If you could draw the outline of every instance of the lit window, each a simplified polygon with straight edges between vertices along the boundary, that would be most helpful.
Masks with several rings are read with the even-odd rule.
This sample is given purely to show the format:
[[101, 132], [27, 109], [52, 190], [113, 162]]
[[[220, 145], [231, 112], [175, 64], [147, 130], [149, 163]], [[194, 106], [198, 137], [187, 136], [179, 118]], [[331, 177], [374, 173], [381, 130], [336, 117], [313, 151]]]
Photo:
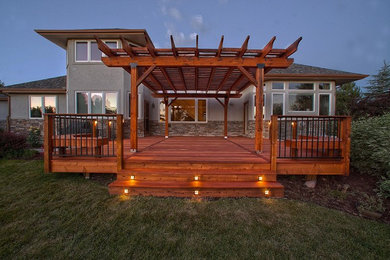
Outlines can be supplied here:
[[194, 121], [196, 120], [195, 109], [195, 100], [193, 99], [184, 99], [180, 100], [176, 100], [172, 103], [171, 108], [171, 121]]
[[41, 118], [43, 117], [43, 113], [56, 113], [57, 111], [56, 107], [57, 107], [56, 101], [56, 97], [54, 96], [30, 96], [30, 118]]
[[198, 121], [205, 122], [206, 120], [206, 100], [202, 99], [203, 100], [198, 100]]
[[163, 100], [160, 100], [159, 106], [160, 122], [164, 122], [165, 120], [165, 104]]
[[102, 114], [103, 97], [103, 93], [91, 93], [91, 113], [94, 114]]
[[289, 89], [292, 90], [314, 90], [314, 84], [312, 83], [300, 83], [290, 82], [289, 85]]
[[289, 111], [314, 111], [314, 94], [302, 93], [303, 94], [298, 93], [300, 94], [289, 94]]
[[108, 114], [117, 114], [117, 93], [106, 93], [105, 100], [105, 113]]

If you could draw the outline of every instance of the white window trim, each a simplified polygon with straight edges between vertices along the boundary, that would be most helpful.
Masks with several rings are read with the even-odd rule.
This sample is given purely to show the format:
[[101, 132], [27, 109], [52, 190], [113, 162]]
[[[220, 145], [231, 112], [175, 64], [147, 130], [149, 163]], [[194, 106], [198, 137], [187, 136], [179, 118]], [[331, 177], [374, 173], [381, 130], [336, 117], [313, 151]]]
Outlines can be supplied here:
[[[91, 57], [91, 42], [96, 42], [96, 40], [87, 39], [85, 40], [75, 40], [74, 47], [74, 61], [77, 63], [92, 63], [96, 62], [100, 63], [103, 61], [99, 60], [92, 60]], [[77, 43], [78, 43], [81, 42], [87, 43], [87, 60], [77, 60]], [[103, 40], [103, 42], [116, 42], [116, 47], [117, 49], [119, 45], [118, 40], [112, 39], [105, 39], [107, 40]], [[104, 53], [102, 53], [102, 56], [104, 56]]]
[[[288, 112], [291, 113], [314, 113], [315, 111], [316, 105], [315, 107], [316, 101], [316, 96], [317, 96], [315, 91], [311, 92], [307, 92], [307, 89], [306, 92], [300, 92], [302, 91], [294, 92], [296, 91], [288, 92], [287, 95], [287, 100], [285, 101], [288, 101]], [[312, 110], [306, 111], [298, 111], [290, 110], [289, 94], [290, 95], [299, 95], [302, 94], [308, 94], [313, 96], [313, 101]]]
[[[208, 123], [209, 112], [208, 111], [209, 106], [208, 101], [209, 103], [208, 98], [179, 98], [176, 100], [195, 100], [195, 121], [172, 121], [171, 118], [171, 110], [168, 106], [168, 123], [172, 123], [175, 124], [179, 123], [179, 124], [183, 123], [186, 124], [195, 123], [200, 124], [204, 124]], [[198, 121], [198, 100], [206, 100], [206, 121]], [[160, 117], [160, 113], [159, 109], [157, 110], [158, 114], [158, 118]], [[165, 121], [161, 121], [159, 120], [160, 123], [165, 123]], [[168, 102], [169, 102], [174, 99], [169, 99]], [[159, 103], [160, 105], [160, 101], [163, 99], [159, 99]]]
[[278, 92], [274, 93], [275, 92], [271, 93], [271, 101], [270, 114], [273, 115], [273, 111], [274, 99], [274, 95], [283, 95], [283, 102], [282, 115], [285, 115], [286, 109], [285, 110], [286, 105], [286, 101], [285, 99], [286, 93], [282, 92]]
[[[57, 95], [29, 95], [28, 99], [29, 101], [28, 107], [28, 111], [29, 119], [36, 119], [40, 120], [44, 118], [45, 111], [45, 102], [44, 98], [47, 97], [54, 97], [55, 99], [56, 113], [58, 113], [58, 100]], [[42, 112], [42, 116], [40, 117], [31, 117], [31, 97], [41, 97]]]
[[80, 93], [87, 93], [88, 95], [88, 113], [86, 114], [91, 114], [91, 93], [102, 93], [102, 114], [105, 114], [105, 105], [106, 93], [116, 93], [117, 95], [117, 114], [119, 114], [119, 93], [115, 91], [75, 91], [75, 96], [74, 94], [75, 101], [74, 105], [75, 109], [75, 113], [78, 114], [77, 101], [77, 94]]
[[321, 97], [319, 96], [324, 95], [324, 96], [327, 95], [329, 96], [329, 109], [328, 114], [331, 115], [332, 109], [332, 93], [319, 93], [318, 98], [318, 115], [320, 115], [320, 99]]

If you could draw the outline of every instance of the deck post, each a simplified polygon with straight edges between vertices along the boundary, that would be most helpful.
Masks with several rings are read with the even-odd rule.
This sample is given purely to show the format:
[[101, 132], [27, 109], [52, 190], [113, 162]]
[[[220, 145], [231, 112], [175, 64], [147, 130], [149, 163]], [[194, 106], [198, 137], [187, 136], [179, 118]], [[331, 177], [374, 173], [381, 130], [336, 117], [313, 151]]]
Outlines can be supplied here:
[[123, 116], [122, 114], [118, 114], [116, 117], [116, 134], [117, 152], [117, 170], [118, 172], [123, 169]]
[[136, 63], [132, 63], [130, 64], [131, 68], [131, 104], [130, 133], [130, 151], [133, 152], [137, 152], [138, 144], [138, 96], [137, 75], [137, 65]]
[[169, 121], [168, 116], [169, 116], [168, 113], [169, 105], [168, 101], [168, 97], [164, 97], [165, 113], [165, 138], [168, 138], [169, 136], [169, 124], [168, 119]]
[[271, 159], [271, 171], [275, 171], [276, 173], [277, 167], [277, 146], [278, 128], [278, 116], [276, 115], [272, 115], [271, 120], [270, 134], [271, 142], [271, 155], [270, 153]]
[[53, 150], [52, 144], [53, 128], [53, 117], [49, 114], [45, 114], [44, 117], [44, 172], [46, 173], [50, 173], [51, 171], [52, 149]]
[[345, 168], [345, 176], [349, 176], [350, 170], [350, 145], [351, 141], [350, 137], [351, 131], [351, 117], [349, 116], [345, 118], [342, 121], [344, 125], [342, 134], [343, 144], [343, 157]]
[[257, 153], [261, 153], [262, 151], [263, 135], [263, 94], [264, 74], [264, 70], [265, 64], [257, 64], [256, 73], [256, 84], [257, 82], [256, 91], [256, 107], [255, 128], [255, 150]]
[[227, 139], [228, 137], [228, 110], [229, 98], [227, 97], [225, 97], [224, 102], [224, 138]]

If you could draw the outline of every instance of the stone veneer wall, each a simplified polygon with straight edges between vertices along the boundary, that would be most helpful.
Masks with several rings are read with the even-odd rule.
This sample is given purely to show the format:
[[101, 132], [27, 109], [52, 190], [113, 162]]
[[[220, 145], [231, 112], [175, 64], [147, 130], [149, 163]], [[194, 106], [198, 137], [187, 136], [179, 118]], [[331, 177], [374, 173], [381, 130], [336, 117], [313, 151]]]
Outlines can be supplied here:
[[[124, 137], [126, 138], [130, 138], [130, 119], [125, 119], [123, 126]], [[138, 136], [140, 137], [144, 137], [144, 120], [140, 119], [138, 119]]]
[[44, 121], [39, 119], [11, 119], [10, 122], [10, 131], [14, 133], [27, 136], [31, 127], [35, 127], [40, 129], [41, 130], [41, 134], [43, 137], [43, 129]]
[[[248, 125], [247, 134], [245, 136], [252, 138], [254, 138], [255, 134], [255, 122], [254, 120], [250, 120], [248, 121]], [[263, 123], [263, 137], [265, 138], [269, 138], [269, 120], [264, 120]]]
[[[224, 122], [222, 121], [209, 121], [206, 123], [169, 123], [169, 135], [174, 136], [223, 136]], [[228, 121], [228, 136], [243, 136], [243, 125], [242, 121]], [[153, 135], [160, 135], [160, 136], [165, 134], [165, 123], [154, 120], [150, 122], [150, 134]]]

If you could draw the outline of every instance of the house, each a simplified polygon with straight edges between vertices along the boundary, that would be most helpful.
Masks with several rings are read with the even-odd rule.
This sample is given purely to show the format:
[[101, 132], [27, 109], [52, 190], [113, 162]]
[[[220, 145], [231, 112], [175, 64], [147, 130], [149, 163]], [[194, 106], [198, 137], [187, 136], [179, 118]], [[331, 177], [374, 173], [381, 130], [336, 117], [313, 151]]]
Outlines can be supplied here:
[[[274, 182], [278, 173], [275, 154], [274, 162], [263, 158], [265, 150], [272, 153], [279, 143], [278, 157], [281, 153], [280, 144], [291, 151], [285, 154], [285, 158], [297, 157], [304, 150], [308, 158], [333, 157], [345, 163], [336, 169], [323, 171], [324, 167], [311, 167], [313, 174], [348, 174], [345, 166], [348, 160], [341, 143], [347, 145], [347, 140], [341, 137], [346, 128], [341, 129], [341, 119], [335, 117], [335, 91], [337, 85], [365, 78], [365, 75], [293, 63], [293, 59], [289, 58], [297, 49], [301, 38], [286, 49], [273, 49], [274, 37], [263, 49], [247, 50], [249, 36], [240, 48], [224, 48], [222, 38], [218, 49], [198, 49], [198, 38], [195, 48], [177, 48], [171, 36], [171, 49], [155, 49], [146, 30], [110, 29], [92, 30], [35, 30], [42, 36], [65, 50], [67, 59], [67, 76], [7, 86], [0, 90], [10, 98], [9, 122], [11, 131], [25, 133], [31, 125], [44, 129], [44, 113], [56, 113], [46, 118], [52, 121], [45, 126], [49, 131], [46, 142], [50, 143], [52, 152], [46, 158], [47, 172], [64, 171], [99, 172], [99, 169], [80, 164], [74, 167], [69, 165], [65, 155], [87, 156], [90, 148], [91, 163], [98, 161], [101, 165], [100, 172], [113, 173], [134, 177], [134, 169], [123, 172], [126, 168], [126, 157], [138, 162], [143, 148], [173, 140], [167, 140], [169, 136], [208, 136], [213, 137], [222, 136], [242, 148], [249, 149], [253, 159], [252, 170], [259, 162], [259, 169], [271, 171], [275, 176], [268, 180]], [[276, 144], [272, 143], [271, 126], [272, 115], [279, 116], [279, 137], [274, 137]], [[111, 139], [117, 141], [120, 136], [122, 144], [113, 142], [111, 155], [117, 157], [115, 167], [105, 160], [105, 149], [110, 150]], [[74, 132], [79, 120], [93, 122], [82, 134]], [[196, 139], [205, 146], [198, 151], [208, 150], [209, 142], [219, 143], [220, 139]], [[192, 139], [175, 139], [190, 145]], [[130, 190], [119, 185], [111, 190]], [[305, 174], [304, 171], [292, 171], [288, 174]], [[82, 140], [85, 131], [93, 132], [93, 137], [85, 135]], [[225, 143], [220, 143], [220, 148], [229, 150]], [[330, 138], [331, 126], [337, 133]], [[250, 166], [244, 164], [244, 168], [237, 168], [236, 173]], [[266, 167], [260, 166], [260, 159], [265, 161]], [[173, 149], [178, 149], [182, 144], [175, 143]], [[110, 138], [119, 128], [124, 130]], [[130, 154], [124, 156], [117, 147]], [[258, 172], [251, 172], [253, 176], [260, 178]], [[256, 104], [264, 104], [262, 109], [256, 108]], [[110, 130], [113, 121], [117, 128]], [[229, 158], [236, 163], [239, 157]], [[256, 121], [256, 113], [263, 115]], [[317, 145], [317, 156], [312, 150]], [[256, 139], [239, 139], [244, 136]], [[221, 166], [217, 169], [224, 169], [230, 165]], [[281, 128], [283, 115], [285, 126]], [[296, 128], [287, 130], [296, 123]], [[311, 151], [308, 156], [308, 148], [311, 144]], [[263, 88], [257, 88], [256, 84], [261, 84]], [[103, 132], [108, 132], [103, 136], [97, 136]], [[206, 168], [197, 161], [196, 165]], [[159, 139], [154, 136], [162, 136], [166, 138]], [[283, 132], [286, 139], [281, 141]], [[138, 137], [146, 137], [138, 142]], [[264, 153], [256, 158], [256, 153]], [[300, 148], [292, 140], [298, 143], [299, 138]], [[126, 142], [130, 138], [129, 148]]]

